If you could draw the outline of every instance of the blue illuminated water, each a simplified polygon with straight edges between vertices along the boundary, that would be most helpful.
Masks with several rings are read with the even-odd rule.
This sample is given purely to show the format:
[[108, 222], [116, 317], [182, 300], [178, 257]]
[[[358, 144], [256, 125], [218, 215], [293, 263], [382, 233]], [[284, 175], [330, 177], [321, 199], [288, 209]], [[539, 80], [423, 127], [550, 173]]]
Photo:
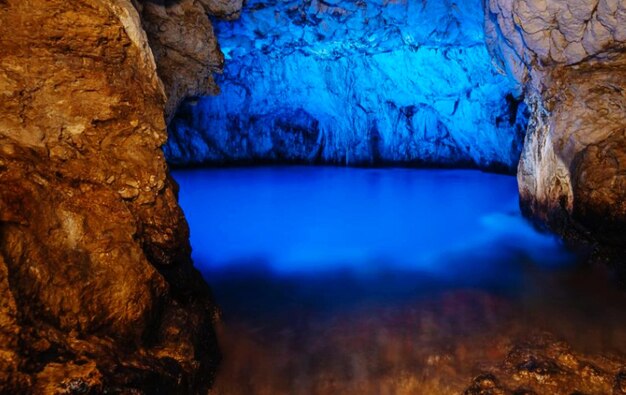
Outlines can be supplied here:
[[[592, 356], [615, 351], [626, 353], [625, 293], [614, 286], [610, 271], [578, 262], [553, 235], [539, 233], [520, 215], [515, 177], [462, 170], [371, 169], [319, 167], [265, 167], [174, 171], [174, 176], [180, 185], [180, 201], [190, 225], [194, 262], [211, 286], [223, 316], [216, 326], [224, 359], [215, 384], [216, 393], [223, 395], [286, 394], [365, 394], [462, 393], [469, 380], [487, 366], [500, 366], [514, 345], [545, 334], [568, 341], [574, 349]], [[407, 386], [407, 371], [413, 381]]]
[[535, 265], [546, 266], [561, 265], [572, 259], [554, 236], [538, 233], [520, 214], [515, 177], [463, 170], [363, 169], [323, 167], [268, 167], [261, 168], [210, 169], [174, 172], [181, 189], [180, 201], [190, 223], [194, 262], [204, 271], [214, 271], [251, 262], [263, 262], [266, 268], [278, 274], [307, 273], [342, 270], [365, 273], [396, 269], [422, 273], [448, 280], [481, 281], [491, 273], [511, 270], [511, 262], [532, 261]]

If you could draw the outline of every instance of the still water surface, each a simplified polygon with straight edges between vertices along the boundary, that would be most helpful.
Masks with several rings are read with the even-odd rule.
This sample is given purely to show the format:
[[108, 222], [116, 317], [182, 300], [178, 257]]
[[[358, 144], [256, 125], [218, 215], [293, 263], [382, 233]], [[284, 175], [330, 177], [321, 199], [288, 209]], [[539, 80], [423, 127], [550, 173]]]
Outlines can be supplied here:
[[[251, 168], [189, 170], [173, 172], [180, 185], [180, 201], [190, 224], [194, 261], [212, 287], [223, 312], [223, 323], [219, 328], [224, 358], [214, 391], [219, 394], [434, 393], [459, 393], [476, 373], [500, 369], [517, 340], [539, 333], [549, 337], [548, 343], [563, 340], [587, 358], [615, 356], [618, 362], [606, 368], [609, 377], [626, 349], [626, 320], [621, 308], [625, 300], [610, 271], [581, 263], [552, 235], [539, 233], [520, 215], [515, 177], [464, 170], [362, 169], [322, 167], [265, 167]], [[565, 382], [592, 390], [604, 389], [571, 376]], [[510, 386], [522, 385], [512, 380]]]

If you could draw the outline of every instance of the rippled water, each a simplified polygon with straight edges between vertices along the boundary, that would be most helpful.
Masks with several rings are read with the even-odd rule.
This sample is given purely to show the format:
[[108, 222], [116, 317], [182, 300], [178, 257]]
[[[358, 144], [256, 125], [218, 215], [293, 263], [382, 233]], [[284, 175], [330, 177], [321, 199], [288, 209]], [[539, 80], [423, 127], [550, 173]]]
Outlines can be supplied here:
[[[314, 167], [265, 167], [176, 171], [173, 175], [180, 184], [180, 201], [190, 224], [194, 261], [212, 287], [223, 312], [223, 323], [219, 328], [224, 360], [215, 388], [217, 394], [344, 393], [457, 393], [468, 385], [470, 378], [492, 365], [491, 372], [504, 367], [512, 347], [527, 336], [549, 337], [548, 345], [564, 339], [585, 358], [618, 358], [605, 374], [614, 375], [626, 344], [626, 320], [622, 310], [625, 295], [613, 285], [609, 270], [579, 263], [553, 235], [539, 233], [520, 215], [515, 177], [462, 170], [359, 169]], [[572, 377], [558, 376], [570, 389], [601, 391], [611, 383], [587, 380], [572, 367]], [[522, 385], [510, 378], [511, 386]]]

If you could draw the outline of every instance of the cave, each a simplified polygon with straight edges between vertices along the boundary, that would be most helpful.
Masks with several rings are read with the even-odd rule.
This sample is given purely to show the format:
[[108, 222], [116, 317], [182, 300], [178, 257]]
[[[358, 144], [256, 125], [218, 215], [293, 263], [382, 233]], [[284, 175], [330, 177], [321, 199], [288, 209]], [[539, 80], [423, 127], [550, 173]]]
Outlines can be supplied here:
[[0, 394], [37, 394], [626, 394], [626, 31], [626, 0], [135, 0], [0, 0]]

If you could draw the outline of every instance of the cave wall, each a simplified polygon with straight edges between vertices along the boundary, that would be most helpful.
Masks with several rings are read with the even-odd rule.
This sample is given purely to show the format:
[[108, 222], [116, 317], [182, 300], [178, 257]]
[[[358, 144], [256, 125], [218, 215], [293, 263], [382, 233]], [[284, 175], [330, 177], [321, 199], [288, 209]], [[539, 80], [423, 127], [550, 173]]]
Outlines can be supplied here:
[[204, 96], [185, 103], [170, 126], [170, 139], [164, 149], [168, 162], [179, 165], [260, 161], [323, 163], [357, 165], [388, 164], [464, 165], [515, 170], [526, 126], [526, 106], [519, 103], [520, 92], [510, 77], [494, 68], [485, 44], [481, 1], [415, 1], [383, 2], [250, 0], [239, 20], [216, 22], [215, 30], [226, 58], [224, 73], [217, 77], [221, 92], [218, 97]]
[[179, 105], [187, 97], [219, 92], [213, 76], [217, 72], [222, 72], [224, 64], [224, 57], [221, 51], [211, 22], [206, 15], [230, 20], [239, 18], [243, 0], [135, 0], [134, 4], [140, 14], [143, 26], [146, 31], [152, 52], [155, 58], [159, 75], [164, 85], [168, 98], [165, 110], [166, 121], [169, 123]]
[[[167, 139], [165, 119], [189, 89], [192, 94], [207, 93], [212, 85], [205, 79], [219, 62], [212, 42], [195, 41], [192, 47], [176, 34], [191, 37], [196, 21], [202, 41], [212, 29], [205, 10], [234, 15], [230, 4], [188, 0], [167, 3], [93, 0], [62, 1], [58, 0], [0, 0], [0, 377], [0, 393], [202, 393], [210, 386], [219, 356], [212, 325], [217, 313], [208, 287], [191, 263], [187, 224], [177, 201], [177, 186], [169, 175], [161, 147]], [[200, 63], [193, 71], [208, 68], [196, 77], [186, 73], [174, 74], [174, 67]]]
[[491, 0], [486, 3], [486, 32], [490, 50], [501, 66], [507, 69], [525, 92], [531, 111], [531, 119], [518, 171], [521, 204], [525, 212], [539, 223], [572, 238], [623, 248], [626, 241], [626, 0]]

